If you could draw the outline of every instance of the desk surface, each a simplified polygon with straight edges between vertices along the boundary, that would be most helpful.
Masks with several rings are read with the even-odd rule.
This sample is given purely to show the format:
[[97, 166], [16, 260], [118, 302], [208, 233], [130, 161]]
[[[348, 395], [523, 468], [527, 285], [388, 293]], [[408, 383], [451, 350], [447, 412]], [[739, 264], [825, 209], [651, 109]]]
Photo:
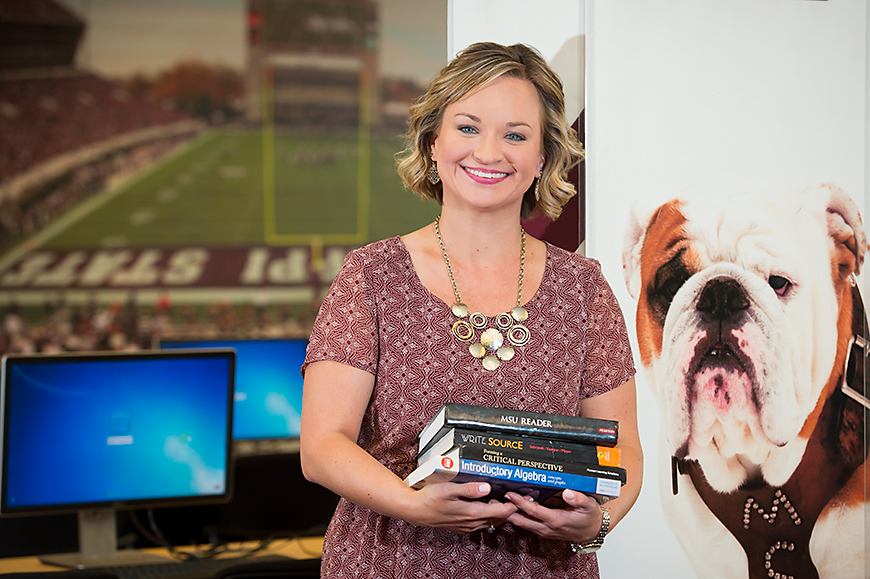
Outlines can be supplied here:
[[[303, 537], [292, 539], [277, 539], [270, 547], [259, 552], [261, 554], [277, 554], [298, 559], [305, 559], [319, 557], [322, 551], [323, 537]], [[25, 572], [60, 571], [64, 568], [42, 564], [37, 557], [11, 557], [9, 558], [0, 558], [0, 573]], [[165, 549], [155, 548], [153, 549], [145, 549], [144, 551], [168, 556]], [[188, 550], [191, 548], [179, 548], [179, 550]], [[246, 545], [241, 543], [238, 547], [243, 547]]]

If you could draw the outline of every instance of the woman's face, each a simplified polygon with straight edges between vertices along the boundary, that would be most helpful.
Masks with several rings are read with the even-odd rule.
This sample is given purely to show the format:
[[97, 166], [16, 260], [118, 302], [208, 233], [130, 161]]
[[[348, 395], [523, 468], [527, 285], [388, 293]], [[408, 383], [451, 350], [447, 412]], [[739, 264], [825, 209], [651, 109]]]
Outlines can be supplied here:
[[444, 204], [475, 207], [481, 210], [493, 209], [515, 205], [519, 211], [523, 195], [543, 167], [541, 106], [536, 88], [529, 81], [502, 75], [465, 98], [450, 105], [445, 109], [441, 126], [432, 145], [432, 153], [442, 180]]

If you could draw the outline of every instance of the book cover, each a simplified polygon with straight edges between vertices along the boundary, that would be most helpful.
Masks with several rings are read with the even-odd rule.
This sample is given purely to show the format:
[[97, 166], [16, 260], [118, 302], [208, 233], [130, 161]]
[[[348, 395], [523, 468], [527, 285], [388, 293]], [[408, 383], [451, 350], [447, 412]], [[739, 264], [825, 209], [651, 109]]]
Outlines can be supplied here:
[[451, 403], [443, 405], [437, 414], [421, 432], [419, 436], [419, 450], [421, 454], [427, 450], [430, 443], [441, 435], [443, 431], [455, 427], [494, 431], [494, 432], [520, 434], [606, 446], [616, 446], [618, 439], [618, 422], [613, 420], [503, 409], [490, 407]]
[[621, 453], [619, 447], [610, 447], [550, 439], [540, 437], [498, 433], [462, 428], [449, 428], [441, 436], [431, 441], [429, 448], [416, 458], [419, 465], [433, 455], [442, 455], [455, 446], [473, 446], [495, 450], [502, 450], [537, 459], [550, 459], [567, 462], [575, 462], [617, 467], [620, 466]]
[[625, 469], [620, 467], [604, 466], [594, 464], [553, 459], [541, 459], [531, 458], [519, 452], [473, 447], [460, 447], [460, 457], [469, 459], [522, 468], [529, 468], [567, 474], [601, 478], [620, 482], [620, 486], [625, 484], [627, 475]]
[[[503, 499], [506, 492], [512, 491], [535, 498], [540, 503], [549, 506], [565, 505], [561, 498], [561, 490], [570, 489], [591, 495], [602, 503], [619, 496], [624, 480], [603, 477], [592, 474], [578, 474], [574, 472], [541, 469], [525, 466], [482, 460], [483, 450], [476, 455], [465, 447], [455, 447], [443, 456], [432, 456], [406, 477], [405, 483], [414, 488], [419, 489], [436, 482], [465, 482], [486, 481], [492, 486], [491, 493], [480, 500]], [[546, 465], [529, 460], [531, 464]], [[587, 467], [596, 470], [604, 467]]]

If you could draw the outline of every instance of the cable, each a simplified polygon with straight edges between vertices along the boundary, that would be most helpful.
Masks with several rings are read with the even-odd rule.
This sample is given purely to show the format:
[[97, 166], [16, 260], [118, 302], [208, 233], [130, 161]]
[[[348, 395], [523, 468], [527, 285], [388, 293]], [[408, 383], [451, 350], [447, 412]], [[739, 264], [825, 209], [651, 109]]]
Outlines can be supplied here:
[[173, 558], [183, 561], [213, 558], [222, 554], [233, 554], [240, 559], [253, 555], [270, 547], [274, 541], [273, 536], [261, 537], [253, 546], [231, 547], [227, 542], [217, 540], [217, 537], [212, 537], [212, 541], [207, 549], [203, 549], [194, 544], [192, 551], [180, 551], [175, 548], [162, 532], [156, 522], [153, 509], [149, 508], [147, 512], [150, 530], [143, 525], [134, 511], [130, 511], [130, 518], [137, 530], [149, 541], [158, 546], [166, 549]]

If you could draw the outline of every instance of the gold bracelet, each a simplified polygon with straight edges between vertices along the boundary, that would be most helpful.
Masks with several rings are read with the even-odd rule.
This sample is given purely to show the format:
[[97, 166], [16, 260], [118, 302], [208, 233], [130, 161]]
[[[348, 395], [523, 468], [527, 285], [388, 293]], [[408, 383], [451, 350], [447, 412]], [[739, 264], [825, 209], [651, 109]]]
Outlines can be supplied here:
[[602, 515], [602, 521], [600, 530], [595, 539], [582, 543], [571, 542], [570, 545], [572, 552], [582, 554], [587, 554], [597, 551], [603, 546], [605, 538], [609, 530], [610, 524], [610, 515], [608, 509], [601, 507]]

